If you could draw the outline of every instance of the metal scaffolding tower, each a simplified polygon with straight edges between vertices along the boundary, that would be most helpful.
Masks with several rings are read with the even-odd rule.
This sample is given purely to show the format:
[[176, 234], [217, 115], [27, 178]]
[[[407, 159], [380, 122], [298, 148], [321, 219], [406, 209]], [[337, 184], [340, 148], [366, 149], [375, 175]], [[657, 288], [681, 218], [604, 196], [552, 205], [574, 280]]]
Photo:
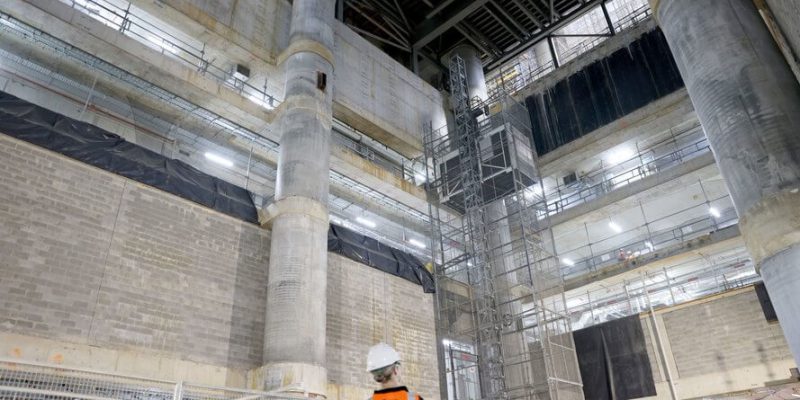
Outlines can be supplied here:
[[555, 256], [542, 187], [530, 141], [530, 123], [526, 108], [509, 97], [489, 104], [468, 98], [466, 74], [463, 61], [456, 55], [450, 63], [450, 84], [456, 131], [426, 129], [425, 150], [435, 262], [437, 327], [445, 369], [443, 383], [451, 400], [480, 399], [584, 399], [558, 260]]

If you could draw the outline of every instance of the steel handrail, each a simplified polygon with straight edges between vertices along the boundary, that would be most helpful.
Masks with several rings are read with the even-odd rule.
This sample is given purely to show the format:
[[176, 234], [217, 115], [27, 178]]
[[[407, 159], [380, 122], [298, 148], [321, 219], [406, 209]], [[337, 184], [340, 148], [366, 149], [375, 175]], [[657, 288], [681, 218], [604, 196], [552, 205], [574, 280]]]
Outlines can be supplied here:
[[[231, 73], [217, 66], [213, 61], [206, 58], [204, 43], [201, 47], [195, 46], [181, 39], [174, 36], [139, 16], [129, 3], [127, 8], [118, 7], [105, 0], [61, 0], [76, 9], [134, 39], [150, 47], [159, 46], [162, 54], [175, 58], [213, 77], [222, 84], [238, 92], [257, 104], [269, 110], [276, 108], [281, 102], [275, 97], [271, 95], [264, 89], [257, 88], [249, 83], [234, 79]], [[371, 161], [377, 162], [389, 172], [402, 179], [417, 184], [416, 171], [403, 165], [398, 165], [392, 160], [377, 152], [367, 149], [346, 137], [341, 137], [339, 143], [343, 144], [360, 156]], [[112, 19], [102, 14], [88, 7], [93, 6], [113, 15]], [[139, 29], [152, 37], [148, 37], [138, 32]], [[159, 39], [161, 43], [157, 43], [152, 39]]]
[[[562, 270], [563, 278], [578, 276], [591, 271], [596, 271], [599, 267], [616, 264], [622, 262], [613, 256], [606, 260], [601, 258], [606, 255], [612, 255], [618, 251], [622, 250], [639, 251], [645, 254], [653, 251], [657, 248], [663, 248], [666, 243], [677, 244], [686, 242], [704, 234], [704, 230], [693, 230], [691, 234], [686, 234], [682, 231], [687, 227], [695, 227], [699, 224], [705, 224], [705, 229], [711, 228], [715, 230], [735, 224], [738, 219], [732, 206], [721, 211], [721, 217], [706, 216], [701, 218], [693, 218], [669, 229], [657, 232], [649, 232], [648, 226], [661, 221], [665, 221], [679, 215], [700, 209], [704, 212], [708, 205], [705, 203], [692, 206], [652, 221], [647, 221], [643, 224], [595, 242], [573, 248], [569, 250], [558, 252], [562, 255], [584, 252], [589, 249], [590, 256], [571, 261], [575, 264]], [[645, 228], [648, 232], [615, 246], [609, 246], [610, 251], [604, 251], [599, 254], [595, 254], [592, 248], [606, 242], [626, 236], [633, 232], [640, 231]], [[717, 203], [730, 198], [729, 194], [709, 201], [709, 203]], [[602, 260], [598, 263], [593, 261], [598, 259]]]
[[[488, 78], [487, 83], [490, 98], [496, 97], [503, 92], [513, 95], [542, 77], [559, 68], [554, 66], [552, 60], [532, 70], [528, 64], [523, 63], [524, 53], [513, 61], [501, 66], [495, 76]], [[636, 9], [615, 23], [615, 34], [637, 26], [649, 18], [652, 13], [648, 4]], [[593, 37], [589, 40], [577, 43], [559, 55], [561, 59], [567, 61], [591, 50], [607, 39], [607, 37]], [[517, 70], [511, 81], [506, 80], [504, 76], [515, 73], [511, 70]], [[584, 51], [577, 52], [580, 47]], [[587, 47], [587, 42], [592, 45]]]
[[[623, 171], [610, 177], [606, 176], [607, 170], [602, 169], [582, 177], [589, 180], [593, 177], [601, 177], [600, 181], [589, 186], [578, 188], [575, 192], [565, 193], [559, 184], [556, 189], [545, 194], [545, 198], [548, 198], [547, 211], [553, 215], [563, 211], [572, 206], [595, 199], [613, 190], [659, 172], [673, 168], [688, 159], [710, 152], [710, 148], [707, 139], [703, 138], [672, 152]], [[619, 164], [623, 165], [642, 157], [640, 155]], [[661, 163], [670, 159], [674, 161], [667, 163]], [[620, 180], [624, 175], [629, 177]], [[550, 200], [554, 196], [557, 200]]]
[[[279, 105], [280, 101], [264, 89], [260, 89], [246, 82], [234, 79], [231, 72], [216, 65], [213, 60], [208, 60], [205, 56], [205, 43], [202, 48], [196, 47], [182, 40], [159, 28], [144, 18], [136, 14], [129, 2], [127, 8], [121, 8], [105, 0], [60, 0], [63, 2], [108, 26], [117, 29], [120, 33], [133, 38], [139, 42], [150, 47], [154, 45], [160, 46], [162, 54], [170, 56], [184, 62], [202, 73], [207, 73], [213, 77], [220, 83], [241, 93], [261, 96], [261, 99], [248, 98], [266, 109], [273, 109]], [[105, 16], [97, 9], [110, 13], [116, 18], [123, 18], [120, 22]], [[147, 37], [136, 31], [139, 30], [153, 37]], [[98, 8], [94, 10], [88, 6], [94, 6]], [[152, 39], [161, 40], [160, 44]]]

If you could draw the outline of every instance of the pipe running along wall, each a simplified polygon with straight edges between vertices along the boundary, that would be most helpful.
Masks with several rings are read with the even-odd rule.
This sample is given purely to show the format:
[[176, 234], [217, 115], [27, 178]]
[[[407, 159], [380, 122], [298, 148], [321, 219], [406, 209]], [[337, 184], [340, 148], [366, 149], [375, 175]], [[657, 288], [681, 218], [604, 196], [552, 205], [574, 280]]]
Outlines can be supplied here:
[[740, 218], [740, 228], [748, 249], [763, 278], [796, 362], [800, 364], [800, 280], [800, 133], [800, 88], [751, 0], [659, 0], [651, 0], [655, 14], [667, 39]]
[[327, 246], [330, 141], [332, 120], [333, 32], [334, 2], [329, 0], [293, 0], [289, 47], [279, 57], [285, 69], [286, 83], [285, 101], [280, 105], [279, 118], [282, 135], [277, 172], [275, 201], [269, 222], [272, 226], [267, 295], [264, 347], [263, 385], [266, 390], [301, 391], [324, 397], [327, 382], [325, 337], [326, 327]]

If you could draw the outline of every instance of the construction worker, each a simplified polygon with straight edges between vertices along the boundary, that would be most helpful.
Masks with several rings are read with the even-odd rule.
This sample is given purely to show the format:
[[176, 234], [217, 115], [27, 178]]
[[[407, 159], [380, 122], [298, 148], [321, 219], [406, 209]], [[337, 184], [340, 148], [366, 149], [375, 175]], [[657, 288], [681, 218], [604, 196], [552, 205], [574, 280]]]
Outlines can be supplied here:
[[400, 356], [392, 347], [385, 343], [379, 343], [369, 349], [367, 360], [367, 366], [366, 370], [371, 373], [375, 381], [379, 383], [381, 387], [379, 390], [375, 390], [373, 395], [369, 400], [423, 400], [422, 397], [407, 388], [403, 385], [400, 370]]

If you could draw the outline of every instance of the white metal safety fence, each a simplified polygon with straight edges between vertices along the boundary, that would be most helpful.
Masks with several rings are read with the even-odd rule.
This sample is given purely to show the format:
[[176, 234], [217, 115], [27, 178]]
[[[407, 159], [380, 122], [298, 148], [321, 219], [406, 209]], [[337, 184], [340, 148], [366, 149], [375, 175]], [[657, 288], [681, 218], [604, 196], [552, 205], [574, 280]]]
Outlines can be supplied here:
[[303, 394], [290, 394], [256, 391], [234, 388], [209, 386], [108, 372], [14, 359], [0, 358], [0, 399], [19, 400], [56, 400], [60, 399], [81, 400], [266, 400], [292, 400], [308, 398]]

